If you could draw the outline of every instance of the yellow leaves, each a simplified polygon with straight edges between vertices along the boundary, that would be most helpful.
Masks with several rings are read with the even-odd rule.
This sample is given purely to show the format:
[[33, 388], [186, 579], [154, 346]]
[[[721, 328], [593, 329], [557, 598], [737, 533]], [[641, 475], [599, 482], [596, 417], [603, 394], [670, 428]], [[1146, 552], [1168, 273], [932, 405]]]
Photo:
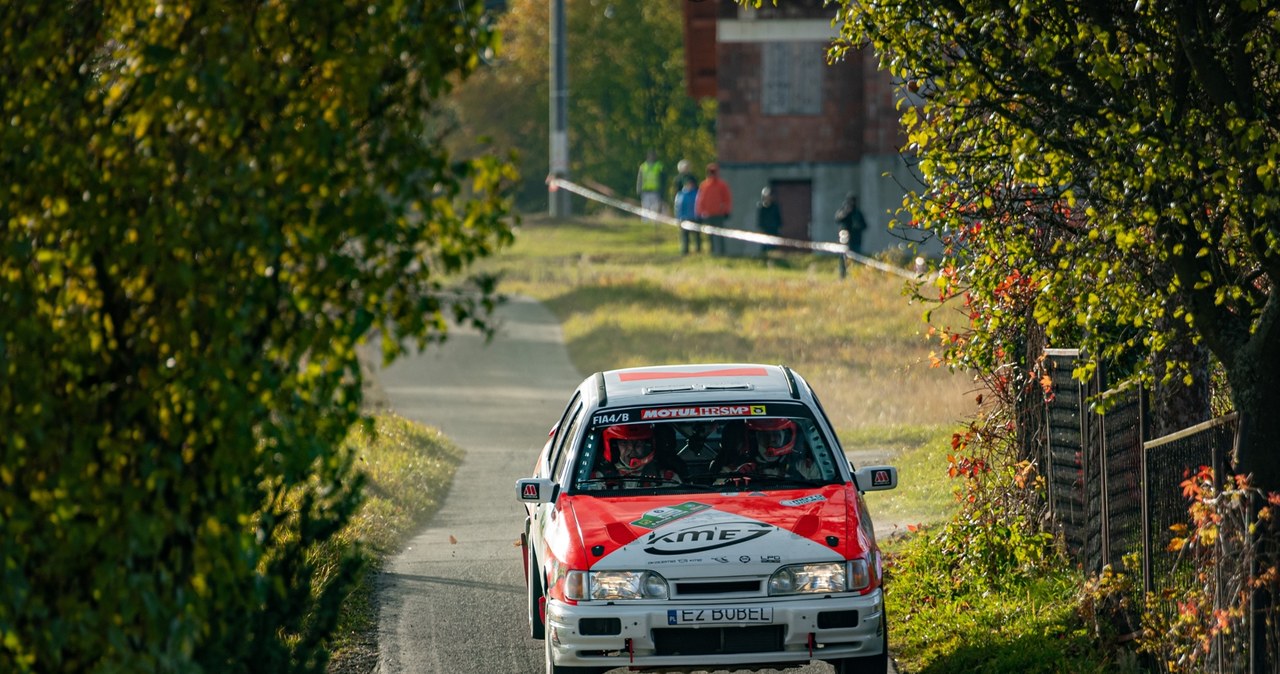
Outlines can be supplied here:
[[122, 84], [117, 82], [111, 85], [108, 89], [106, 98], [104, 102], [106, 107], [112, 107], [118, 103], [123, 97], [127, 90]]
[[133, 137], [139, 140], [146, 136], [150, 128], [151, 123], [153, 119], [153, 114], [149, 111], [144, 109], [137, 112], [132, 116], [131, 122]]

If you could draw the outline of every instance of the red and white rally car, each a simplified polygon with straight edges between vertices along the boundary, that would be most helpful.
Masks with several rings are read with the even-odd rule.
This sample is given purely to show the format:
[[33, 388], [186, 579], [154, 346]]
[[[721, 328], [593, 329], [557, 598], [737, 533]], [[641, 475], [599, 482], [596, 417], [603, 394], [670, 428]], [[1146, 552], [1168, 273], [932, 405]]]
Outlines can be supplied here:
[[710, 364], [623, 369], [594, 374], [577, 388], [538, 458], [533, 477], [517, 481], [517, 493], [527, 511], [523, 541], [531, 637], [545, 640], [546, 671], [555, 674], [601, 672], [617, 667], [645, 670], [782, 668], [824, 659], [841, 672], [886, 672], [888, 655], [880, 554], [861, 492], [895, 488], [896, 469], [885, 465], [852, 469], [818, 400], [804, 379], [787, 367], [749, 364]]

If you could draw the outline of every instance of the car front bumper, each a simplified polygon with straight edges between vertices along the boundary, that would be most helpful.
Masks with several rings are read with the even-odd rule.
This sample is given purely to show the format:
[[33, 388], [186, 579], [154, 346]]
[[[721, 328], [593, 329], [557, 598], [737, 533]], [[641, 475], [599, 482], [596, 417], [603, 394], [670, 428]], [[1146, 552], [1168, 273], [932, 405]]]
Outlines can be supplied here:
[[[840, 595], [723, 601], [611, 602], [583, 602], [575, 605], [549, 599], [546, 606], [547, 637], [558, 665], [592, 667], [656, 667], [748, 665], [766, 663], [805, 663], [812, 659], [826, 660], [877, 655], [884, 651], [883, 595], [880, 589], [866, 595]], [[758, 609], [764, 607], [773, 609], [770, 622], [698, 624], [676, 624], [671, 612], [719, 609]]]

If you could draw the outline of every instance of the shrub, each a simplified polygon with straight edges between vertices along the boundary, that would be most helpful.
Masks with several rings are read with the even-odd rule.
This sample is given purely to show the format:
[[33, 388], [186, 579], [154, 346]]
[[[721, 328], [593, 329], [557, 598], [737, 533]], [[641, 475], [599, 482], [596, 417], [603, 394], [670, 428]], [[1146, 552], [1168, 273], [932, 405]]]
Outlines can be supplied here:
[[161, 3], [110, 1], [63, 4], [54, 12], [38, 3], [6, 3], [0, 11], [0, 88], [5, 120], [0, 133], [0, 371], [0, 672], [134, 672], [321, 671], [337, 604], [361, 560], [346, 556], [318, 583], [313, 550], [340, 529], [360, 500], [361, 482], [340, 443], [360, 414], [360, 374], [354, 347], [372, 333], [391, 357], [407, 342], [441, 338], [447, 319], [482, 322], [494, 299], [490, 279], [473, 288], [446, 288], [470, 263], [510, 240], [505, 193], [512, 171], [492, 158], [457, 161], [444, 150], [432, 112], [435, 101], [497, 42], [480, 2], [377, 3], [373, 2]]

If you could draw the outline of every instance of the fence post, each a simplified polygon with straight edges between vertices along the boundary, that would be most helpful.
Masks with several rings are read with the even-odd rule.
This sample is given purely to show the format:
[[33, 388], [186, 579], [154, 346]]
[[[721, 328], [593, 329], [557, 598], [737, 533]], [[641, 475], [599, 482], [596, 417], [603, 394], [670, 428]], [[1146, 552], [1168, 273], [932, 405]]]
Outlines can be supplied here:
[[[1101, 555], [1098, 572], [1111, 562], [1111, 508], [1109, 488], [1109, 443], [1107, 442], [1106, 421], [1105, 415], [1089, 412], [1098, 427], [1093, 437], [1099, 444], [1097, 454], [1100, 462], [1099, 479], [1101, 535]], [[1099, 363], [1095, 372], [1095, 380], [1096, 390], [1091, 393], [1100, 396], [1105, 387], [1103, 364]]]
[[839, 233], [839, 243], [843, 245], [844, 250], [839, 256], [839, 278], [843, 280], [847, 277], [847, 272], [849, 248], [849, 231], [841, 229]]
[[1151, 495], [1148, 451], [1145, 445], [1148, 438], [1147, 419], [1149, 401], [1144, 386], [1139, 395], [1139, 420], [1141, 445], [1140, 454], [1140, 486], [1142, 491], [1141, 502], [1142, 535], [1143, 539], [1142, 550], [1143, 550], [1142, 567], [1144, 600], [1153, 590], [1151, 561], [1153, 552], [1151, 525], [1150, 501]]

